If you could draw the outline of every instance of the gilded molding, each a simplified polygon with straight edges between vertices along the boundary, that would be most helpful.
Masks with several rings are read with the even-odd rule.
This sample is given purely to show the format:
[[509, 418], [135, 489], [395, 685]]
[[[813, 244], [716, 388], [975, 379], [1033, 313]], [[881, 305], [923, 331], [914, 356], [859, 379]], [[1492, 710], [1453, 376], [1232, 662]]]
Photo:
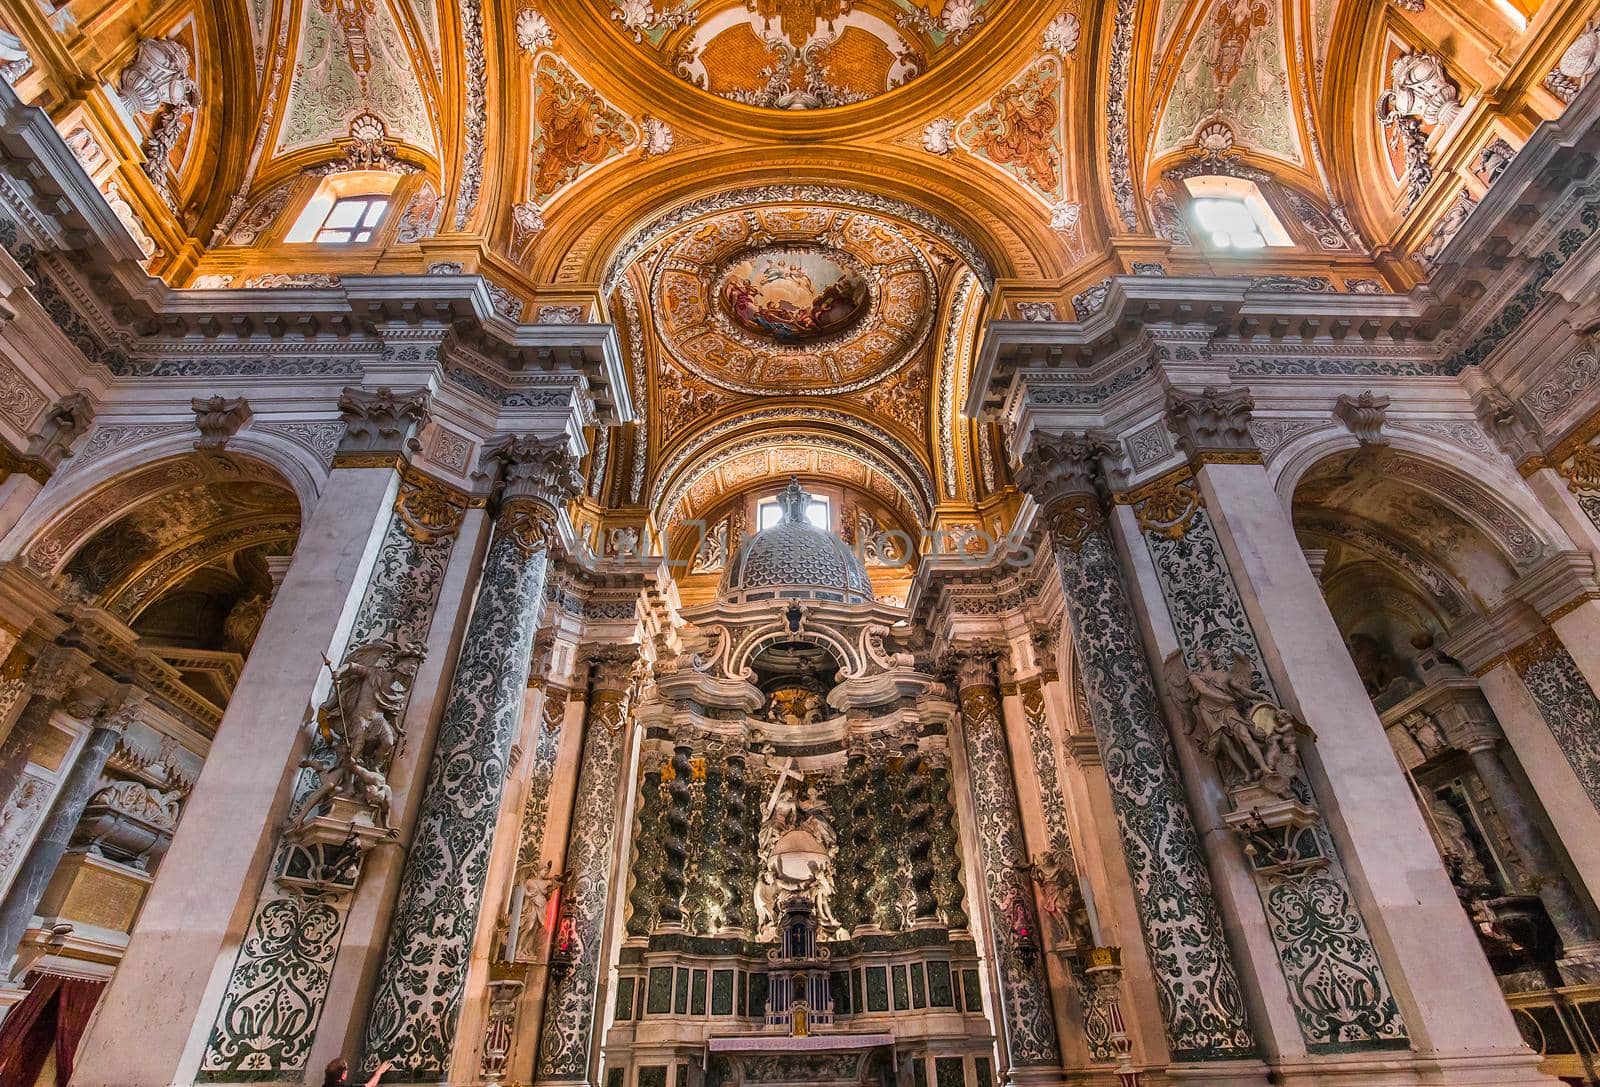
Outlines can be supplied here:
[[1588, 591], [1581, 594], [1564, 603], [1543, 617], [1546, 623], [1552, 624], [1562, 618], [1574, 612], [1585, 604], [1591, 601], [1600, 600], [1600, 592]]
[[1234, 451], [1210, 450], [1198, 452], [1190, 458], [1190, 463], [1197, 466], [1212, 465], [1261, 465], [1265, 463], [1265, 458], [1259, 450], [1240, 450]]
[[1542, 458], [1544, 465], [1559, 465], [1571, 457], [1581, 448], [1589, 445], [1595, 438], [1600, 437], [1600, 408], [1567, 431], [1567, 432]]
[[335, 469], [349, 468], [354, 469], [377, 468], [391, 468], [397, 471], [404, 471], [408, 466], [408, 461], [403, 453], [379, 452], [340, 452], [334, 454], [330, 466]]
[[1518, 645], [1509, 652], [1505, 658], [1520, 675], [1525, 675], [1528, 669], [1536, 664], [1555, 659], [1563, 650], [1562, 644], [1555, 632], [1547, 629]]

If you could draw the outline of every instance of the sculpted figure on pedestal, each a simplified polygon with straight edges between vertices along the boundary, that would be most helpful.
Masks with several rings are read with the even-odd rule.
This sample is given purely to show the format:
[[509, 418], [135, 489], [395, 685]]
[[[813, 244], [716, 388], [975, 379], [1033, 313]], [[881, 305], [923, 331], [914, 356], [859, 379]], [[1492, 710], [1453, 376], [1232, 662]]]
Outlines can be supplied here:
[[1188, 670], [1178, 652], [1167, 659], [1166, 674], [1171, 691], [1184, 708], [1189, 734], [1196, 739], [1202, 752], [1215, 762], [1229, 788], [1257, 787], [1274, 796], [1289, 800], [1291, 781], [1297, 769], [1297, 735], [1310, 732], [1296, 716], [1255, 689], [1248, 659], [1234, 652], [1231, 667], [1224, 669], [1215, 650], [1203, 647], [1195, 652], [1197, 668]]
[[317, 733], [332, 754], [331, 765], [310, 757], [300, 765], [317, 770], [320, 781], [290, 825], [292, 830], [301, 830], [329, 797], [344, 796], [365, 804], [373, 811], [378, 828], [388, 830], [389, 789], [386, 772], [400, 737], [400, 717], [423, 657], [423, 651], [388, 639], [356, 648], [337, 669], [328, 662], [333, 675], [333, 689], [317, 712]]
[[1063, 863], [1056, 849], [1047, 849], [1034, 857], [1031, 863], [1018, 866], [1017, 870], [1031, 878], [1037, 891], [1040, 910], [1052, 921], [1057, 941], [1083, 947], [1092, 945], [1087, 906], [1076, 882], [1075, 873]]

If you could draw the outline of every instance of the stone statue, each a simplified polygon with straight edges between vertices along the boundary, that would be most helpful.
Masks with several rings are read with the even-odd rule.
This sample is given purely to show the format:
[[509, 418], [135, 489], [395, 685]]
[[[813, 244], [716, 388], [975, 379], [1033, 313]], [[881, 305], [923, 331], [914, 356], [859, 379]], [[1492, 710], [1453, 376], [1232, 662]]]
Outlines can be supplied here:
[[324, 801], [337, 795], [354, 799], [373, 811], [378, 827], [387, 831], [390, 797], [386, 773], [400, 737], [400, 718], [424, 654], [421, 650], [388, 639], [364, 645], [350, 652], [338, 668], [324, 658], [333, 676], [333, 689], [316, 713], [317, 734], [332, 757], [331, 764], [314, 755], [300, 765], [317, 770], [320, 781], [291, 824], [291, 830], [302, 830]]
[[797, 809], [798, 817], [798, 829], [809, 833], [827, 850], [832, 851], [837, 843], [837, 836], [833, 825], [831, 808], [820, 792], [812, 786], [806, 786], [800, 798]]
[[1282, 800], [1291, 798], [1290, 783], [1297, 769], [1297, 737], [1310, 731], [1295, 715], [1255, 690], [1249, 661], [1235, 651], [1231, 666], [1224, 670], [1214, 649], [1202, 648], [1195, 651], [1196, 669], [1188, 671], [1179, 652], [1168, 658], [1166, 671], [1169, 687], [1184, 709], [1188, 731], [1208, 758], [1213, 759], [1229, 788], [1258, 787]]
[[546, 917], [553, 894], [563, 881], [563, 874], [554, 872], [554, 861], [547, 861], [542, 873], [528, 875], [522, 882], [520, 903], [517, 920], [517, 937], [515, 946], [520, 960], [527, 961], [538, 952], [537, 937], [546, 926]]
[[1052, 922], [1058, 940], [1085, 947], [1092, 945], [1087, 905], [1076, 882], [1075, 873], [1062, 863], [1056, 849], [1047, 849], [1035, 857], [1031, 863], [1017, 866], [1017, 870], [1031, 878], [1037, 890], [1040, 909]]

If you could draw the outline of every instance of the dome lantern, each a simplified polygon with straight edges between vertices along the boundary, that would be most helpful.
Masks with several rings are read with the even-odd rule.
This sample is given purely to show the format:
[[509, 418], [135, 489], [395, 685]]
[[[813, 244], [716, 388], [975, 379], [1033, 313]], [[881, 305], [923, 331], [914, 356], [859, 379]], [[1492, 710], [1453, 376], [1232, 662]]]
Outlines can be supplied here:
[[844, 540], [807, 522], [806, 512], [812, 497], [793, 476], [787, 488], [776, 497], [782, 514], [779, 522], [745, 539], [727, 568], [718, 592], [724, 600], [735, 603], [768, 600], [810, 600], [867, 604], [875, 599], [863, 562]]

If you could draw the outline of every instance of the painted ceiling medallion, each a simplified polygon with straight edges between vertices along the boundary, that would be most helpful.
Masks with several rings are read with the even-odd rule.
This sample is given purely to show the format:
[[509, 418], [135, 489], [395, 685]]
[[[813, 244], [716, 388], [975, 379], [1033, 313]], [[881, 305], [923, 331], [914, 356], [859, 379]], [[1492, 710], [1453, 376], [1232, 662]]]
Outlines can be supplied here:
[[840, 252], [813, 246], [778, 245], [764, 247], [736, 258], [719, 279], [717, 294], [732, 320], [747, 331], [782, 344], [809, 344], [830, 338], [853, 328], [870, 306], [870, 290], [866, 278], [853, 267], [854, 262]]
[[835, 208], [796, 205], [724, 212], [685, 226], [668, 239], [654, 274], [651, 298], [661, 341], [672, 358], [694, 375], [722, 388], [741, 393], [821, 395], [859, 390], [902, 369], [924, 345], [937, 305], [933, 273], [923, 252], [897, 225], [864, 213]]
[[912, 80], [953, 52], [1004, 0], [634, 0], [611, 0], [612, 20], [628, 32], [638, 46], [683, 79], [714, 94], [743, 104], [783, 110], [812, 110], [861, 102]]

